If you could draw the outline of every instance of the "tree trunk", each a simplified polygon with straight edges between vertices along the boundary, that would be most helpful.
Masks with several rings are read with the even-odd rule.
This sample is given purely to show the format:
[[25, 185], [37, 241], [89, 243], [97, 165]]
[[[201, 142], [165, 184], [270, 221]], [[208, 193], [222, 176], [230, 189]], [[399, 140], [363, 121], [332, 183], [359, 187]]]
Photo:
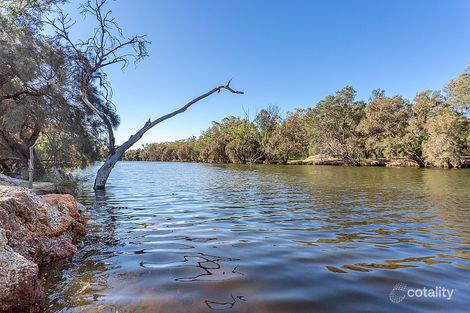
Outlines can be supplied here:
[[[182, 107], [170, 113], [160, 117], [151, 122], [150, 118], [141, 129], [135, 134], [130, 136], [130, 138], [120, 146], [114, 149], [114, 137], [112, 128], [104, 115], [99, 115], [105, 122], [109, 133], [108, 144], [109, 152], [103, 165], [99, 169], [95, 177], [94, 190], [104, 190], [109, 176], [114, 166], [121, 158], [127, 150], [131, 147], [139, 140], [140, 140], [145, 133], [159, 123], [186, 111], [191, 106], [201, 100], [217, 92], [218, 93], [223, 89], [224, 89], [236, 94], [243, 94], [243, 92], [235, 90], [230, 87], [230, 80], [227, 84], [216, 87], [209, 91], [195, 98]], [[86, 90], [82, 90], [82, 98], [85, 103], [96, 112], [97, 110], [89, 101], [86, 95]]]
[[29, 175], [28, 180], [28, 188], [31, 189], [33, 188], [34, 174], [34, 148], [36, 144], [35, 142], [33, 145], [29, 147], [29, 152], [28, 171]]
[[412, 156], [411, 159], [418, 163], [418, 166], [421, 167], [426, 167], [426, 165], [423, 159], [418, 156]]
[[111, 172], [115, 165], [121, 158], [128, 149], [139, 140], [148, 129], [144, 126], [136, 135], [132, 135], [126, 142], [117, 148], [112, 151], [106, 158], [104, 163], [97, 172], [95, 179], [94, 186], [94, 190], [104, 190], [108, 179]]
[[118, 160], [113, 161], [115, 160], [112, 158], [110, 158], [105, 160], [104, 164], [101, 166], [97, 172], [95, 179], [94, 186], [94, 190], [104, 190], [109, 176], [114, 166], [117, 162]]
[[281, 160], [282, 158], [282, 163], [283, 165], [287, 165], [288, 161], [288, 156], [282, 156]]

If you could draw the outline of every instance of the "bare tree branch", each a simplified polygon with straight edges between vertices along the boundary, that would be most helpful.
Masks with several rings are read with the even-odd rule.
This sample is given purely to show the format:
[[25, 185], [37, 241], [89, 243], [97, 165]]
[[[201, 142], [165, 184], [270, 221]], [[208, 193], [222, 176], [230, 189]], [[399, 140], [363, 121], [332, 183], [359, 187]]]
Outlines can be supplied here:
[[231, 80], [225, 85], [223, 85], [216, 87], [210, 91], [203, 94], [195, 98], [179, 109], [172, 112], [163, 116], [158, 118], [152, 122], [150, 124], [150, 128], [153, 127], [159, 123], [176, 115], [184, 112], [190, 107], [194, 104], [202, 100], [203, 99], [208, 97], [214, 93], [217, 92], [219, 93], [222, 89], [228, 90], [230, 92], [236, 94], [244, 94], [244, 92], [235, 90], [233, 89], [229, 86], [231, 81]]
[[122, 30], [111, 15], [111, 11], [103, 11], [107, 0], [88, 0], [81, 7], [81, 12], [86, 16], [90, 15], [95, 18], [98, 24], [92, 36], [86, 40], [75, 44], [70, 36], [70, 29], [74, 24], [68, 16], [61, 11], [57, 19], [50, 20], [49, 24], [55, 29], [58, 42], [62, 43], [72, 56], [80, 81], [81, 98], [86, 105], [100, 118], [107, 128], [108, 136], [108, 154], [104, 164], [98, 171], [95, 181], [95, 189], [103, 189], [110, 173], [115, 164], [130, 147], [134, 144], [150, 129], [156, 125], [176, 115], [184, 112], [193, 105], [215, 93], [220, 93], [223, 89], [235, 94], [244, 94], [230, 87], [231, 79], [227, 84], [218, 86], [207, 92], [195, 98], [177, 110], [162, 116], [152, 121], [150, 119], [142, 128], [119, 147], [115, 147], [115, 140], [113, 126], [109, 117], [87, 98], [89, 90], [97, 83], [101, 89], [101, 93], [107, 104], [111, 103], [110, 98], [112, 94], [112, 90], [106, 79], [105, 67], [120, 63], [124, 69], [132, 60], [135, 64], [149, 55], [146, 48], [148, 42], [145, 36], [136, 35], [129, 37], [124, 37]]
[[114, 166], [121, 158], [128, 149], [134, 145], [137, 141], [141, 139], [144, 134], [153, 127], [158, 124], [176, 115], [184, 112], [193, 105], [202, 100], [217, 92], [217, 93], [223, 90], [227, 90], [232, 93], [237, 94], [243, 94], [243, 92], [234, 89], [230, 87], [229, 82], [228, 84], [219, 86], [193, 99], [180, 108], [172, 112], [162, 116], [152, 121], [149, 119], [142, 128], [125, 142], [110, 153], [104, 163], [98, 171], [95, 180], [94, 189], [97, 190], [104, 189], [106, 183], [110, 173]]
[[126, 39], [124, 37], [121, 29], [116, 22], [110, 15], [111, 11], [103, 12], [107, 0], [99, 0], [91, 1], [89, 0], [81, 6], [81, 11], [85, 16], [90, 15], [94, 17], [98, 22], [98, 26], [95, 30], [93, 36], [84, 41], [80, 41], [77, 45], [70, 36], [70, 31], [74, 24], [69, 16], [60, 11], [57, 19], [48, 20], [48, 24], [52, 26], [56, 33], [57, 40], [62, 43], [72, 56], [78, 76], [80, 79], [80, 88], [83, 102], [101, 119], [107, 128], [108, 136], [108, 154], [111, 154], [115, 148], [115, 140], [113, 127], [109, 117], [92, 103], [88, 97], [88, 92], [95, 80], [100, 87], [102, 95], [107, 103], [111, 103], [112, 89], [106, 79], [106, 74], [103, 70], [108, 66], [121, 63], [123, 68], [128, 65], [130, 60], [137, 62], [147, 56], [146, 43], [145, 36], [140, 36], [136, 35]]

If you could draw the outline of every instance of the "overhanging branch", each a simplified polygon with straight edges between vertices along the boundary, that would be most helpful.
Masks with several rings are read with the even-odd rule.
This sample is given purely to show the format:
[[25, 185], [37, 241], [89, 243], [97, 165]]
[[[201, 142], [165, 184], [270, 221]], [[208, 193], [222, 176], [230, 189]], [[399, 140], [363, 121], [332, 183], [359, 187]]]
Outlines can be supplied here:
[[172, 117], [176, 115], [184, 112], [190, 107], [196, 103], [204, 99], [217, 92], [218, 93], [223, 89], [227, 90], [232, 93], [237, 94], [244, 94], [244, 92], [232, 89], [230, 86], [230, 80], [226, 85], [222, 85], [214, 88], [210, 91], [203, 94], [195, 98], [179, 109], [158, 118], [150, 123], [149, 127], [151, 128], [163, 121]]
[[186, 104], [180, 108], [172, 112], [162, 116], [152, 121], [150, 119], [138, 132], [133, 135], [117, 149], [117, 153], [123, 153], [139, 140], [145, 133], [156, 125], [164, 121], [184, 112], [193, 105], [202, 100], [210, 96], [215, 93], [219, 93], [220, 91], [225, 90], [235, 94], [244, 94], [244, 92], [233, 89], [230, 85], [231, 79], [226, 85], [222, 85], [218, 86], [207, 92], [193, 99]]

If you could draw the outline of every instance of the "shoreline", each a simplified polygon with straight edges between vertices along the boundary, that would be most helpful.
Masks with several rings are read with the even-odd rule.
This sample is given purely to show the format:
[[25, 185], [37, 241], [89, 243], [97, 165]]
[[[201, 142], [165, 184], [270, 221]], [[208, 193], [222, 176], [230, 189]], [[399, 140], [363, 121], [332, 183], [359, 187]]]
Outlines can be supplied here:
[[387, 159], [383, 158], [375, 159], [355, 159], [353, 160], [359, 163], [357, 165], [351, 164], [346, 160], [343, 159], [330, 157], [318, 158], [309, 157], [305, 159], [289, 160], [287, 164], [277, 163], [263, 163], [257, 162], [235, 163], [228, 162], [222, 163], [216, 163], [197, 161], [189, 161], [173, 160], [169, 161], [155, 160], [131, 160], [125, 159], [120, 161], [133, 162], [152, 162], [185, 163], [220, 164], [255, 165], [285, 165], [283, 166], [296, 165], [333, 166], [358, 167], [381, 167], [404, 168], [442, 169], [461, 169], [470, 168], [470, 156], [465, 156], [462, 161], [462, 165], [458, 167], [446, 167], [424, 166], [420, 166], [416, 161], [406, 158], [395, 158]]

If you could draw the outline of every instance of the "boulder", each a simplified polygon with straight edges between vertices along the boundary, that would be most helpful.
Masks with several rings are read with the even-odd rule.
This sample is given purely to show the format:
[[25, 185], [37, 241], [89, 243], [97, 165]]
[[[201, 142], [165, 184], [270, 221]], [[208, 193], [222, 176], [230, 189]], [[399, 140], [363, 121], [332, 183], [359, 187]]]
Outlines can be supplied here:
[[52, 262], [69, 258], [78, 250], [73, 243], [74, 239], [85, 234], [85, 221], [78, 211], [75, 198], [70, 195], [54, 194], [38, 196], [23, 187], [0, 186], [0, 266], [2, 270], [0, 274], [0, 311], [14, 312], [19, 311], [25, 311], [35, 312], [41, 297], [37, 274], [39, 266]]
[[5, 230], [0, 229], [0, 312], [16, 312], [20, 311], [39, 312], [39, 305], [42, 294], [38, 281], [38, 265], [27, 259], [20, 254], [16, 252], [9, 246]]

